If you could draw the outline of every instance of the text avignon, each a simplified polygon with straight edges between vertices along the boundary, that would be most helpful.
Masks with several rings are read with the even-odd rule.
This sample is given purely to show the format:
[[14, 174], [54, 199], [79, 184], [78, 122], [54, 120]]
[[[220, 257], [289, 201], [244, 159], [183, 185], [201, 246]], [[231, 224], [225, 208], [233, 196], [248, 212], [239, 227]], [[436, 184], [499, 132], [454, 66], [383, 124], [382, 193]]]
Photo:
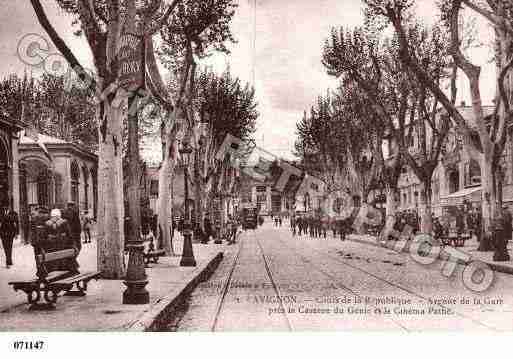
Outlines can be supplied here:
[[297, 298], [295, 295], [287, 296], [277, 296], [257, 295], [259, 296], [254, 296], [254, 302], [256, 303], [275, 304], [275, 303], [292, 304], [297, 303]]

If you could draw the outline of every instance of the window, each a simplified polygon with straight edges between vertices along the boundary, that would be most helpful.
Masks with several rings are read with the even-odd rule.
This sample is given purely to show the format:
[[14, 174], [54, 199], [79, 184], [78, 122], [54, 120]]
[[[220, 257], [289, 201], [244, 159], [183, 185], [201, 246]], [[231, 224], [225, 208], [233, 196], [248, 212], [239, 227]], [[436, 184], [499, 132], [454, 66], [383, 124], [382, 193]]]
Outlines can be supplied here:
[[97, 214], [98, 196], [98, 191], [97, 174], [97, 170], [96, 168], [92, 168], [91, 171], [91, 175], [93, 187], [93, 208], [94, 216], [96, 219]]
[[470, 162], [465, 165], [465, 186], [469, 186], [478, 185], [481, 183], [481, 174], [480, 167], [477, 161], [473, 160], [470, 161]]
[[84, 210], [88, 210], [89, 206], [89, 198], [88, 194], [89, 190], [89, 172], [88, 168], [84, 165], [82, 169], [83, 169], [84, 187]]
[[39, 175], [37, 179], [37, 202], [39, 205], [43, 205], [47, 206], [49, 205], [48, 180], [48, 175], [46, 171], [42, 171]]
[[157, 179], [152, 179], [150, 182], [150, 196], [158, 196], [158, 192], [159, 182]]
[[242, 202], [245, 203], [251, 203], [252, 201], [252, 195], [251, 193], [246, 191], [242, 195]]
[[439, 181], [437, 180], [432, 182], [432, 201], [435, 203], [437, 203], [439, 198]]
[[256, 188], [257, 192], [266, 192], [266, 186], [257, 186]]
[[75, 203], [77, 206], [79, 203], [79, 182], [80, 176], [79, 167], [76, 161], [71, 162], [71, 201]]
[[54, 175], [55, 185], [55, 204], [58, 206], [63, 206], [63, 200], [62, 195], [63, 187], [63, 183], [61, 175], [59, 173], [55, 173]]
[[257, 201], [260, 202], [266, 202], [266, 195], [264, 194], [258, 194], [257, 197]]
[[458, 191], [459, 189], [459, 171], [454, 169], [450, 171], [448, 177], [448, 183], [449, 193], [454, 193]]

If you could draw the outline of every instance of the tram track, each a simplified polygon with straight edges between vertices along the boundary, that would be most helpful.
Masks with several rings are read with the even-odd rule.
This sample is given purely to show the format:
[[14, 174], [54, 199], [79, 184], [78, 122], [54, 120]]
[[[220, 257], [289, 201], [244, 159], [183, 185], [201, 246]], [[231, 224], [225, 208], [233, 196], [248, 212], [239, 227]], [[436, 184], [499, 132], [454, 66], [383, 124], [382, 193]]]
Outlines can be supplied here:
[[255, 236], [256, 241], [260, 250], [265, 266], [267, 274], [270, 280], [279, 302], [281, 310], [285, 318], [289, 331], [293, 331], [293, 327], [290, 319], [287, 314], [287, 310], [284, 305], [282, 300], [283, 296], [282, 296], [278, 286], [277, 286], [271, 271], [268, 260], [263, 249], [259, 239]]
[[[419, 293], [394, 282], [351, 264], [326, 252], [312, 248], [308, 248], [313, 252], [317, 253], [317, 257], [324, 258], [328, 258], [332, 261], [343, 265], [394, 288], [413, 296], [426, 302], [430, 299]], [[334, 281], [339, 286], [356, 296], [361, 298], [365, 295], [340, 282], [336, 275], [327, 271], [313, 261], [297, 251], [295, 247], [288, 245], [285, 241], [280, 238], [279, 241], [284, 247], [286, 247], [292, 251], [304, 262], [308, 264], [317, 271]], [[450, 310], [460, 317], [470, 321], [479, 326], [493, 331], [497, 331], [499, 330], [486, 324], [481, 321], [477, 320], [472, 317], [459, 312], [442, 304], [437, 304], [435, 305], [446, 310]], [[406, 331], [410, 331], [408, 328], [392, 318], [387, 318]], [[372, 305], [372, 307], [377, 308], [376, 306]]]
[[243, 248], [244, 242], [244, 238], [241, 237], [239, 247], [236, 254], [235, 253], [234, 259], [231, 265], [220, 295], [217, 302], [213, 318], [211, 322], [210, 331], [214, 332], [216, 329], [221, 311], [232, 280], [233, 274]]
[[215, 309], [211, 322], [210, 331], [214, 332], [218, 329], [220, 321], [232, 283], [234, 273], [236, 268], [239, 263], [239, 259], [244, 247], [244, 242], [250, 240], [254, 240], [258, 246], [262, 260], [264, 265], [265, 271], [278, 301], [281, 311], [280, 311], [284, 317], [287, 328], [289, 331], [293, 331], [293, 326], [287, 314], [287, 311], [281, 298], [282, 298], [279, 287], [276, 283], [266, 255], [256, 233], [254, 231], [251, 233], [246, 232], [246, 235], [241, 236], [239, 247], [236, 254], [235, 254], [227, 275], [224, 281]]
[[[351, 294], [356, 297], [363, 298], [364, 296], [346, 285], [340, 282], [338, 278], [334, 275], [321, 268], [321, 267], [316, 265], [309, 259], [303, 255], [299, 253], [296, 249], [288, 245], [284, 244], [283, 240], [279, 239], [279, 242], [292, 251], [305, 265], [311, 267], [324, 276], [328, 278], [335, 283], [338, 288], [343, 290]], [[391, 318], [382, 318], [383, 321], [389, 321], [406, 332], [411, 332], [408, 328], [397, 321]], [[369, 306], [373, 308], [378, 308], [374, 304]]]

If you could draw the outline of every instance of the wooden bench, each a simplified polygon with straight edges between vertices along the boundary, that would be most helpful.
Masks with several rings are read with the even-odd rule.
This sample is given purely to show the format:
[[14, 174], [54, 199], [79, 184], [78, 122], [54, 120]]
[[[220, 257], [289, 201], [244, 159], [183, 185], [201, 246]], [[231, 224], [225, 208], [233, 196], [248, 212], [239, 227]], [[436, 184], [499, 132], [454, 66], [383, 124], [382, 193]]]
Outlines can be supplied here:
[[367, 228], [367, 230], [368, 234], [376, 237], [380, 235], [382, 231], [383, 227], [382, 225], [372, 225]]
[[[79, 274], [71, 270], [63, 270], [49, 271], [47, 267], [56, 262], [68, 259], [74, 259], [78, 254], [78, 250], [73, 248], [45, 253], [44, 249], [35, 257], [37, 270], [36, 278], [26, 281], [15, 281], [7, 283], [16, 291], [20, 290], [26, 293], [28, 302], [30, 305], [30, 310], [44, 309], [54, 309], [59, 294], [64, 291], [69, 295], [77, 295], [84, 296], [87, 289], [87, 284], [90, 280], [99, 278], [101, 272], [92, 272]], [[78, 291], [71, 291], [75, 284]], [[40, 303], [42, 295], [46, 303]]]
[[145, 265], [148, 266], [152, 261], [154, 264], [158, 263], [159, 258], [165, 256], [165, 251], [162, 249], [155, 249], [153, 238], [152, 238], [150, 242], [148, 250], [143, 252]]

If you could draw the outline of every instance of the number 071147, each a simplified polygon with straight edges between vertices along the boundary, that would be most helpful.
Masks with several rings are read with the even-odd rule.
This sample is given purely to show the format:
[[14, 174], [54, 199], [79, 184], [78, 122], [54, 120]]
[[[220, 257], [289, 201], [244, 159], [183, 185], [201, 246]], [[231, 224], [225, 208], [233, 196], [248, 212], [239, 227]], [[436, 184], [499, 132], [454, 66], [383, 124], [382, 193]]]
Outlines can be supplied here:
[[16, 350], [42, 350], [44, 347], [44, 341], [13, 341], [13, 349]]

